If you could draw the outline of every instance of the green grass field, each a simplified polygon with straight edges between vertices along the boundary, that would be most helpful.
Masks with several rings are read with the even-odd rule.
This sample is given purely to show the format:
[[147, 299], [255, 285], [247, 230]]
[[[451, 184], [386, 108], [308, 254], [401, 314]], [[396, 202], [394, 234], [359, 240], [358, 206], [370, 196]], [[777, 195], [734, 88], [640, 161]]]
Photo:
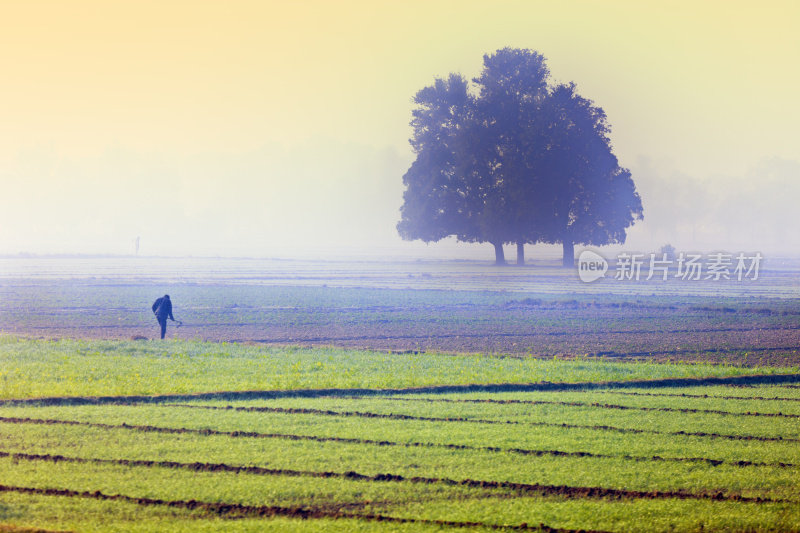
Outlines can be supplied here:
[[86, 396], [188, 393], [219, 391], [315, 389], [322, 388], [391, 388], [482, 383], [591, 382], [740, 375], [795, 372], [797, 367], [748, 368], [729, 365], [664, 363], [623, 363], [588, 358], [568, 360], [486, 356], [478, 354], [446, 355], [431, 353], [393, 353], [332, 348], [269, 347], [240, 344], [174, 340], [163, 343], [156, 341], [35, 340], [0, 335], [0, 399], [60, 396]]
[[[4, 336], [0, 346], [0, 531], [381, 531], [504, 530], [687, 531], [800, 531], [800, 389], [795, 378], [777, 378], [766, 385], [750, 375], [798, 374], [798, 368], [766, 368], [700, 364], [617, 363], [598, 359], [565, 361], [473, 355], [398, 354], [329, 348], [288, 348], [181, 341], [165, 342], [34, 340]], [[463, 387], [411, 393], [392, 389], [497, 384], [497, 390]], [[128, 395], [174, 394], [154, 401]], [[501, 384], [531, 384], [505, 391]], [[693, 378], [725, 378], [711, 384]], [[191, 394], [228, 391], [215, 397]], [[563, 382], [563, 390], [545, 390]]]

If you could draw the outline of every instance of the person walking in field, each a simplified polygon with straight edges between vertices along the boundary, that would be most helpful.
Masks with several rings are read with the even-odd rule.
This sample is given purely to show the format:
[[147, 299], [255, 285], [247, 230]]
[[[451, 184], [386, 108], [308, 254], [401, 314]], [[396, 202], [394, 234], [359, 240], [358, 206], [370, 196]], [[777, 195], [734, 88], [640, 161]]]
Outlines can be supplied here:
[[152, 306], [152, 309], [157, 319], [161, 329], [161, 339], [164, 339], [167, 326], [167, 318], [168, 318], [175, 322], [172, 312], [172, 304], [169, 295], [165, 295], [157, 299]]

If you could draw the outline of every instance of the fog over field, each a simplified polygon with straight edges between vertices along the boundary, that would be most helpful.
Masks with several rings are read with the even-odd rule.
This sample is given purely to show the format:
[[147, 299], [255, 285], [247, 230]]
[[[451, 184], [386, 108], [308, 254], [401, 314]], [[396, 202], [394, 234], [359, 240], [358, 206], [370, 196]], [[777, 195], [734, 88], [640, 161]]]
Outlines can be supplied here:
[[[415, 157], [408, 143], [413, 94], [453, 71], [472, 79], [480, 73], [482, 56], [508, 45], [542, 52], [556, 82], [576, 82], [579, 92], [607, 111], [615, 154], [632, 175], [644, 207], [644, 219], [631, 227], [624, 249], [649, 252], [669, 242], [679, 250], [760, 252], [776, 256], [800, 255], [796, 205], [800, 197], [800, 145], [797, 140], [800, 47], [794, 28], [799, 10], [795, 3], [775, 1], [759, 7], [743, 2], [717, 4], [671, 3], [668, 8], [632, 2], [557, 4], [450, 2], [375, 5], [366, 2], [228, 3], [223, 7], [212, 4], [79, 2], [80, 8], [37, 0], [2, 7], [0, 65], [5, 73], [0, 102], [0, 254], [131, 254], [140, 236], [139, 254], [271, 257], [328, 257], [333, 254], [492, 259], [490, 244], [403, 242], [395, 231], [404, 188], [401, 178]], [[527, 253], [529, 259], [559, 256], [559, 247], [541, 245]]]
[[[9, 196], [3, 196], [2, 252], [132, 254], [134, 236], [141, 236], [140, 253], [147, 255], [295, 256], [307, 257], [355, 254], [426, 257], [491, 258], [491, 245], [455, 243], [454, 239], [429, 245], [401, 241], [396, 231], [403, 188], [401, 178], [412, 157], [393, 148], [378, 149], [331, 140], [287, 149], [275, 145], [245, 154], [187, 156], [177, 161], [153, 155], [150, 159], [122, 149], [112, 149], [92, 161], [71, 162], [58, 159], [54, 153], [30, 153], [19, 174], [34, 177], [19, 184], [15, 198], [28, 198], [26, 202], [12, 203]], [[782, 256], [798, 256], [800, 237], [796, 230], [796, 203], [800, 196], [800, 162], [786, 159], [764, 159], [739, 174], [698, 179], [665, 163], [642, 157], [630, 165], [643, 202], [645, 217], [630, 229], [628, 242], [621, 249], [650, 252], [669, 242], [679, 250], [759, 251]], [[559, 246], [538, 245], [529, 258], [552, 258], [561, 253]]]

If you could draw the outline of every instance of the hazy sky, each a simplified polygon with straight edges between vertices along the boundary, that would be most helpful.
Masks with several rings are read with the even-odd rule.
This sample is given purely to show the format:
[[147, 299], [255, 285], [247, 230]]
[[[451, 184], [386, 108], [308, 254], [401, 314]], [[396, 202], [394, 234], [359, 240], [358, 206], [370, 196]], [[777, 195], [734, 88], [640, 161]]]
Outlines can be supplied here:
[[[626, 249], [646, 251], [670, 241], [680, 249], [716, 249], [800, 253], [797, 206], [800, 196], [800, 32], [800, 4], [794, 2], [689, 1], [685, 2], [403, 1], [65, 1], [6, 0], [0, 8], [0, 252], [131, 253], [135, 236], [141, 236], [141, 253], [269, 256], [338, 248], [452, 255], [453, 247], [402, 243], [396, 233], [403, 174], [413, 158], [408, 142], [411, 99], [418, 90], [454, 70], [472, 78], [480, 72], [483, 55], [506, 46], [530, 48], [544, 54], [555, 81], [576, 81], [579, 91], [607, 110], [617, 156], [630, 169], [643, 198], [646, 219], [632, 230]], [[489, 244], [456, 248], [456, 253], [493, 255]]]

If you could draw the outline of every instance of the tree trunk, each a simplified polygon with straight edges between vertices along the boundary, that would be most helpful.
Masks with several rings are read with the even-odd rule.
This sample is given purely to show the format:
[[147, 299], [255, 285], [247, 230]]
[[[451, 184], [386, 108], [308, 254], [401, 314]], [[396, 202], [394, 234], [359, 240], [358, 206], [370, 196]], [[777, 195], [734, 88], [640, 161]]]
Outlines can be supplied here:
[[562, 242], [563, 248], [563, 266], [566, 267], [573, 268], [575, 265], [574, 249], [574, 245], [571, 238], [565, 237]]
[[519, 266], [523, 266], [525, 262], [524, 249], [524, 242], [518, 241], [517, 244], [517, 265]]
[[501, 243], [491, 243], [494, 245], [496, 258], [496, 265], [504, 265], [506, 264], [504, 255], [503, 244]]

